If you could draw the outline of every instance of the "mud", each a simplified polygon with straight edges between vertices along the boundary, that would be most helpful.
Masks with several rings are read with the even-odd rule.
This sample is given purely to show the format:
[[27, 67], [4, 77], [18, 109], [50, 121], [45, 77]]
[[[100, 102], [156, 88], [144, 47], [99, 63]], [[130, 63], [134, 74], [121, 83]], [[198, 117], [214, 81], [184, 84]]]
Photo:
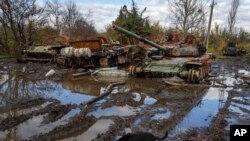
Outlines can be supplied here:
[[29, 140], [39, 141], [52, 140], [50, 141], [66, 138], [73, 136], [77, 136], [77, 135], [82, 133], [88, 129], [94, 122], [95, 124], [96, 118], [93, 117], [77, 116], [73, 118], [68, 122], [68, 124], [57, 127], [51, 131], [49, 133], [36, 136], [31, 137], [31, 139]]
[[[165, 141], [172, 140], [176, 141], [191, 140], [217, 140], [224, 141], [229, 140], [229, 126], [232, 124], [250, 124], [250, 94], [248, 73], [250, 72], [250, 57], [229, 57], [227, 58], [218, 58], [212, 65], [212, 71], [205, 85], [168, 86], [163, 83], [162, 79], [136, 78], [112, 78], [85, 76], [75, 78], [71, 75], [79, 70], [61, 68], [55, 65], [39, 63], [34, 63], [20, 64], [11, 59], [0, 61], [0, 140], [10, 141], [29, 140], [59, 140], [70, 141], [74, 140], [113, 141], [130, 132], [150, 132], [159, 137], [163, 136], [168, 129], [170, 135]], [[104, 93], [107, 87], [110, 83], [122, 81], [126, 81], [125, 85], [114, 87], [109, 95], [101, 100], [87, 106], [81, 106], [81, 104]], [[55, 69], [56, 74], [45, 79], [45, 74], [51, 69]]]
[[19, 110], [29, 108], [34, 107], [38, 105], [40, 105], [44, 103], [45, 103], [46, 100], [43, 98], [37, 98], [35, 99], [31, 99], [33, 100], [26, 99], [25, 101], [25, 99], [15, 103], [11, 103], [3, 107], [0, 107], [0, 113], [3, 113], [7, 111], [13, 110], [17, 110], [17, 109]]
[[[39, 110], [34, 111], [28, 114], [22, 115], [15, 117], [16, 116], [12, 117], [8, 117], [2, 120], [0, 124], [0, 131], [3, 131], [11, 128], [16, 126], [21, 123], [33, 117], [34, 116], [36, 116], [44, 114], [49, 112], [54, 109], [52, 108], [56, 106], [54, 105], [59, 102], [58, 101], [54, 101], [56, 102], [50, 104], [44, 108]], [[24, 105], [23, 102], [22, 105]]]

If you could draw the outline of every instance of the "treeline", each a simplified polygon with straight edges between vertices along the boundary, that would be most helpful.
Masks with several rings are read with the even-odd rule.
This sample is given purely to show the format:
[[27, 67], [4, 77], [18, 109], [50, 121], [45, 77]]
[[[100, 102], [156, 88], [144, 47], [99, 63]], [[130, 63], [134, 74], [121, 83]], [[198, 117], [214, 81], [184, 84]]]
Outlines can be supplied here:
[[85, 39], [86, 37], [98, 34], [95, 28], [92, 23], [88, 21], [88, 17], [91, 13], [90, 11], [88, 15], [83, 15], [80, 11], [79, 7], [75, 4], [73, 0], [69, 0], [63, 4], [58, 0], [48, 0], [45, 4], [41, 3], [37, 0], [1, 0], [0, 5], [0, 49], [1, 53], [12, 54], [18, 49], [24, 49], [31, 45], [36, 44], [41, 44], [47, 37], [55, 35], [63, 34], [68, 36], [75, 40]]
[[[208, 28], [207, 30], [208, 22], [207, 17], [209, 17], [210, 9], [210, 5], [207, 1], [201, 0], [182, 0], [178, 1], [172, 0], [167, 1], [168, 5], [169, 12], [171, 13], [169, 18], [167, 18], [171, 24], [170, 26], [166, 27], [160, 26], [159, 22], [153, 23], [155, 22], [150, 21], [149, 17], [145, 15], [147, 8], [139, 9], [134, 0], [132, 0], [131, 8], [125, 5], [121, 8], [117, 17], [113, 23], [135, 33], [159, 43], [164, 42], [165, 36], [172, 33], [179, 35], [180, 40], [184, 39], [187, 34], [193, 34], [197, 38], [198, 42], [202, 42], [205, 44], [207, 36]], [[209, 49], [212, 51], [220, 51], [227, 46], [228, 42], [233, 42], [240, 46], [244, 46], [249, 45], [250, 39], [250, 34], [243, 28], [239, 28], [235, 27], [237, 20], [237, 11], [240, 4], [238, 0], [232, 0], [231, 8], [228, 14], [228, 21], [227, 26], [223, 25], [215, 24], [211, 31], [210, 36]], [[112, 39], [124, 41], [124, 40], [129, 43], [133, 43], [136, 41], [130, 38], [126, 41], [126, 36], [113, 30], [112, 27], [112, 23], [106, 27], [106, 34], [112, 38]], [[163, 14], [161, 18], [166, 18]]]

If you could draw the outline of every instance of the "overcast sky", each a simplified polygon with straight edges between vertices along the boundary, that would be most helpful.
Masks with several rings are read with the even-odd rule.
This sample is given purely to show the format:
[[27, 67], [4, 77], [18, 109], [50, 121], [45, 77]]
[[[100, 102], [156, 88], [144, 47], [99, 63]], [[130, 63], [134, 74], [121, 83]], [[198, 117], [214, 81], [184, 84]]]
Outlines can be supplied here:
[[[127, 5], [129, 8], [131, 5], [131, 0], [74, 0], [77, 5], [80, 9], [83, 14], [87, 14], [89, 10], [92, 12], [91, 18], [88, 20], [92, 21], [97, 30], [100, 32], [104, 31], [106, 26], [115, 20], [119, 12], [118, 12], [123, 5]], [[171, 20], [169, 18], [169, 13], [170, 15], [168, 8], [167, 0], [134, 0], [141, 10], [145, 7], [147, 7], [147, 10], [145, 14], [147, 16], [149, 16], [151, 21], [160, 22], [162, 26], [168, 26], [171, 24]], [[227, 21], [228, 13], [230, 9], [232, 0], [215, 0], [217, 4], [214, 9], [213, 24], [216, 22], [220, 25], [223, 26], [227, 26]], [[250, 18], [250, 0], [240, 0], [240, 5], [238, 10], [236, 27], [241, 27], [245, 29], [250, 32], [250, 28], [249, 24]], [[212, 0], [207, 0], [209, 4], [209, 6]]]

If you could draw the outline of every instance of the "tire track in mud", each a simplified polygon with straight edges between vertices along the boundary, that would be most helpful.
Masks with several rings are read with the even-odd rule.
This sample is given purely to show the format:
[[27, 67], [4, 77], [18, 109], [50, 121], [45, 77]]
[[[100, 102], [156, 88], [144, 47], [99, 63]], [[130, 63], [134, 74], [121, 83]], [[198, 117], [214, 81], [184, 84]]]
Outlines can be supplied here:
[[35, 116], [42, 115], [47, 113], [52, 109], [54, 109], [52, 108], [60, 102], [55, 100], [54, 101], [45, 107], [45, 108], [33, 111], [32, 112], [27, 114], [23, 114], [19, 116], [15, 117], [8, 117], [2, 120], [0, 124], [0, 131], [2, 131], [10, 129], [31, 118]]
[[29, 100], [31, 99], [22, 100], [18, 102], [8, 105], [4, 106], [5, 107], [0, 107], [0, 113], [2, 113], [12, 110], [18, 110], [16, 109], [20, 110], [29, 108], [34, 107], [38, 105], [40, 105], [46, 102], [46, 101], [50, 101], [49, 99], [39, 98], [35, 98], [37, 99], [33, 99]]
[[34, 136], [33, 136], [28, 140], [26, 141], [51, 141], [58, 140], [78, 135], [86, 131], [90, 126], [94, 124], [97, 120], [95, 117], [91, 116], [92, 117], [87, 117], [82, 115], [78, 115], [71, 118], [66, 125], [61, 125], [55, 128], [51, 131], [47, 133]]

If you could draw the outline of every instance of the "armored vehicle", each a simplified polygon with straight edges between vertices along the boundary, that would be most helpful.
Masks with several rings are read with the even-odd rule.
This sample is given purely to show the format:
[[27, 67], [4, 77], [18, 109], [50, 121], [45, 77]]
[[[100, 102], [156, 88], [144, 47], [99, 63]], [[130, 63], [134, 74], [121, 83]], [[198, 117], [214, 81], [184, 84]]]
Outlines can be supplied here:
[[128, 59], [132, 65], [128, 66], [128, 70], [131, 75], [149, 77], [168, 77], [177, 76], [188, 82], [193, 83], [199, 83], [206, 77], [207, 77], [210, 71], [210, 67], [213, 56], [212, 54], [206, 54], [206, 47], [202, 44], [194, 44], [194, 39], [183, 41], [185, 42], [180, 42], [176, 44], [168, 44], [165, 46], [160, 45], [147, 39], [141, 37], [127, 30], [116, 25], [112, 25], [114, 29], [128, 36], [136, 39], [146, 44], [152, 46], [145, 49], [143, 46], [136, 47], [140, 49], [133, 49], [131, 48], [128, 52]]
[[98, 39], [94, 39], [78, 41], [71, 41], [70, 43], [70, 47], [63, 48], [60, 52], [60, 57], [57, 58], [57, 62], [67, 67], [76, 67], [89, 68], [108, 67], [112, 67], [119, 66], [127, 63], [125, 55], [126, 57], [127, 48], [116, 42], [112, 43], [107, 42], [106, 38], [102, 37], [98, 37]]
[[241, 56], [245, 54], [246, 54], [246, 49], [242, 47], [237, 46], [235, 42], [228, 42], [228, 43], [227, 47], [223, 50], [223, 55], [226, 56]]
[[58, 36], [53, 36], [46, 39], [42, 44], [43, 45], [38, 45], [30, 46], [26, 49], [21, 51], [20, 54], [20, 56], [16, 59], [19, 61], [24, 62], [31, 61], [44, 62], [48, 62], [55, 61], [55, 60], [60, 53], [60, 50], [65, 47], [69, 46], [68, 40], [69, 42], [69, 37], [62, 35]]

